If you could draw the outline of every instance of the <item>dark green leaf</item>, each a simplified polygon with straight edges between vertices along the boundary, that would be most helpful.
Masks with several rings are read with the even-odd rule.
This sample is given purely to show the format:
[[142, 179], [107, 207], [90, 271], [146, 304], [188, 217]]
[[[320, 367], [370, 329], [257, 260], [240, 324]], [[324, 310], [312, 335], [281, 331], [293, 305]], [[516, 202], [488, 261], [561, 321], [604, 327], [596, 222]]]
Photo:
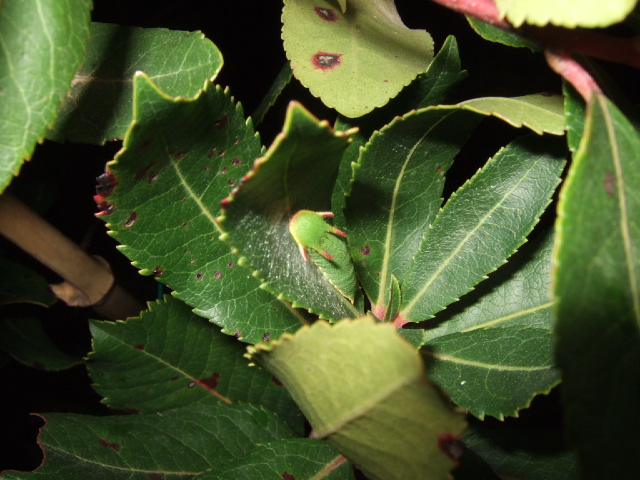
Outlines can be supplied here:
[[203, 88], [205, 79], [214, 79], [222, 66], [222, 56], [216, 47], [200, 32], [186, 32], [155, 28], [147, 29], [100, 23], [91, 23], [91, 40], [81, 68], [75, 74], [72, 91], [60, 111], [54, 131], [46, 135], [53, 140], [103, 144], [107, 141], [123, 138], [133, 118], [132, 96], [133, 92], [133, 76], [136, 71], [144, 71], [164, 93], [171, 96], [193, 97]]
[[242, 258], [241, 262], [254, 271], [256, 276], [264, 282], [263, 287], [282, 298], [325, 318], [337, 320], [358, 315], [357, 309], [327, 279], [313, 262], [305, 260], [289, 230], [290, 218], [300, 210], [323, 212], [329, 211], [332, 191], [340, 161], [348, 143], [345, 132], [335, 132], [324, 122], [319, 122], [298, 104], [292, 103], [287, 112], [284, 129], [263, 157], [256, 162], [254, 168], [225, 202], [221, 224], [226, 233], [222, 236]]
[[223, 465], [214, 472], [208, 473], [195, 477], [199, 480], [285, 480], [303, 479], [316, 480], [351, 480], [355, 477], [352, 466], [348, 461], [325, 442], [315, 439], [305, 439], [301, 438], [263, 444], [244, 456]]
[[38, 441], [44, 450], [46, 460], [43, 466], [33, 473], [3, 472], [4, 480], [35, 478], [74, 480], [145, 480], [163, 478], [186, 479], [209, 470], [229, 459], [246, 455], [258, 444], [292, 438], [292, 432], [274, 414], [265, 409], [248, 404], [195, 406], [173, 410], [162, 413], [98, 417], [74, 414], [54, 413], [44, 415], [45, 424]]
[[548, 393], [560, 380], [559, 371], [554, 367], [553, 356], [553, 338], [550, 331], [536, 328], [506, 327], [451, 334], [429, 341], [427, 353], [428, 372], [431, 379], [447, 392], [455, 403], [481, 419], [487, 414], [502, 419], [506, 416], [516, 416], [519, 410], [528, 407], [534, 396], [540, 393]]
[[394, 121], [374, 136], [361, 153], [354, 175], [353, 185], [347, 204], [347, 231], [352, 257], [364, 289], [371, 301], [374, 314], [379, 318], [384, 318], [392, 274], [402, 283], [426, 232], [440, 208], [445, 173], [451, 165], [454, 157], [480, 119], [474, 114], [450, 109], [427, 109], [412, 113]]
[[30, 158], [37, 142], [43, 140], [47, 127], [53, 124], [58, 106], [69, 89], [73, 75], [81, 62], [89, 32], [90, 0], [40, 0], [26, 2], [22, 0], [3, 0], [0, 4], [0, 89], [2, 93], [2, 117], [0, 121], [0, 192], [4, 189], [19, 171], [23, 161]]
[[45, 279], [30, 269], [5, 259], [0, 258], [0, 305], [16, 303], [31, 303], [43, 306], [50, 306], [57, 300]]
[[516, 478], [524, 480], [575, 480], [579, 479], [577, 460], [575, 454], [567, 450], [563, 440], [561, 431], [542, 427], [524, 426], [505, 426], [472, 428], [464, 434], [462, 439], [468, 449], [480, 456], [503, 478]]
[[466, 293], [504, 262], [522, 244], [550, 201], [564, 166], [564, 149], [560, 142], [553, 141], [551, 137], [535, 137], [528, 135], [518, 139], [502, 150], [451, 197], [428, 231], [411, 267], [401, 284], [403, 295], [403, 306], [396, 321], [397, 325], [429, 318]]
[[134, 409], [143, 413], [158, 412], [199, 403], [223, 402], [231, 404], [240, 401], [262, 404], [277, 413], [298, 431], [302, 432], [303, 422], [301, 414], [279, 381], [263, 370], [249, 367], [244, 355], [244, 346], [233, 338], [223, 335], [216, 326], [193, 314], [186, 305], [169, 296], [164, 302], [150, 304], [150, 310], [143, 313], [140, 318], [133, 318], [123, 322], [92, 321], [91, 326], [94, 349], [89, 358], [89, 370], [96, 391], [104, 397], [104, 402], [116, 409]]
[[568, 432], [578, 451], [584, 478], [634, 478], [640, 452], [637, 433], [640, 429], [640, 415], [637, 407], [640, 403], [640, 262], [638, 256], [640, 245], [640, 166], [639, 162], [640, 136], [624, 117], [604, 96], [595, 95], [589, 106], [583, 136], [560, 198], [555, 254], [556, 272], [554, 293], [557, 297], [558, 364], [562, 368], [564, 381], [563, 390]]
[[532, 41], [513, 32], [509, 31], [503, 29], [481, 21], [471, 16], [466, 16], [467, 19], [470, 25], [476, 33], [486, 40], [499, 43], [513, 47], [518, 47], [527, 48], [534, 52], [539, 52], [541, 49], [539, 45]]
[[422, 363], [415, 349], [398, 337], [392, 325], [367, 317], [354, 320], [344, 320], [333, 325], [320, 321], [273, 342], [248, 348], [251, 356], [282, 380], [314, 428], [312, 437], [323, 438], [362, 469], [371, 480], [424, 480], [447, 479], [454, 462], [446, 447], [457, 438], [465, 427], [463, 416], [452, 410], [440, 392], [425, 378]]
[[174, 290], [176, 296], [195, 308], [196, 312], [222, 326], [225, 333], [233, 334], [248, 342], [257, 342], [266, 334], [278, 336], [283, 332], [295, 330], [301, 323], [300, 317], [288, 306], [260, 288], [260, 282], [237, 264], [238, 260], [218, 238], [220, 231], [215, 219], [220, 210], [220, 202], [248, 171], [261, 150], [258, 139], [242, 111], [223, 90], [208, 83], [204, 91], [193, 100], [173, 99], [160, 92], [144, 74], [137, 74], [134, 80], [135, 123], [127, 134], [123, 149], [108, 168], [118, 183], [112, 195], [98, 198], [112, 235], [122, 243], [121, 249], [146, 276], [151, 274]]
[[256, 127], [260, 125], [269, 109], [273, 106], [285, 87], [290, 83], [292, 76], [292, 71], [289, 62], [286, 62], [278, 74], [272, 85], [267, 93], [251, 116]]
[[574, 88], [569, 84], [565, 82], [563, 85], [564, 95], [564, 106], [567, 128], [567, 142], [571, 152], [575, 152], [578, 148], [583, 134], [584, 128], [585, 114], [586, 106], [584, 100]]
[[26, 365], [47, 370], [63, 370], [82, 363], [82, 359], [67, 354], [60, 350], [51, 340], [43, 328], [40, 320], [33, 318], [22, 318], [20, 319], [0, 319], [0, 348], [17, 360]]
[[466, 295], [459, 301], [440, 313], [427, 327], [425, 341], [456, 332], [462, 333], [485, 328], [520, 326], [551, 330], [553, 326], [552, 312], [553, 302], [551, 296], [551, 256], [553, 244], [553, 235], [549, 232], [531, 244], [526, 244], [510, 258], [508, 263], [493, 273], [475, 289]]

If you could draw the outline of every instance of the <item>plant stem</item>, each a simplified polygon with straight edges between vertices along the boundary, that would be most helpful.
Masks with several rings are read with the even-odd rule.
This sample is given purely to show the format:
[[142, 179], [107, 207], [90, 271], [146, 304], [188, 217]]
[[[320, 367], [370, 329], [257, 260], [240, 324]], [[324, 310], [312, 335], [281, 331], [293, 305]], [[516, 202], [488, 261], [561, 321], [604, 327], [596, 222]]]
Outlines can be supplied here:
[[71, 306], [89, 306], [105, 317], [113, 319], [136, 315], [144, 308], [140, 302], [114, 283], [114, 278], [110, 268], [105, 262], [89, 255], [19, 200], [5, 192], [0, 198], [0, 233], [65, 279], [65, 283], [51, 287], [57, 296]]

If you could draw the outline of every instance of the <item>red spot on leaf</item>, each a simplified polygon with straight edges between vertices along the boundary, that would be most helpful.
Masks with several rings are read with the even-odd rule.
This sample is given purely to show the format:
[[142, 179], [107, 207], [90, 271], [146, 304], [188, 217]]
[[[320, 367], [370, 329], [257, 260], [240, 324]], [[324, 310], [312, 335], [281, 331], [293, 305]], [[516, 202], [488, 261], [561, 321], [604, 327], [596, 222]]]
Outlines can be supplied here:
[[218, 384], [218, 378], [220, 377], [220, 373], [213, 373], [210, 377], [204, 378], [199, 380], [198, 383], [202, 386], [208, 389], [212, 390], [216, 388]]
[[148, 171], [158, 162], [154, 160], [145, 166], [138, 170], [134, 177], [135, 180], [139, 180], [145, 176], [146, 176]]
[[369, 255], [371, 250], [370, 251], [370, 247], [365, 245], [360, 249], [359, 253], [364, 256]]
[[97, 217], [108, 215], [114, 212], [114, 205], [103, 200], [102, 201], [102, 197], [97, 195], [98, 196], [94, 196], [94, 200], [96, 200], [97, 204], [98, 212], [94, 215]]
[[144, 351], [144, 345], [140, 345], [142, 344], [138, 345], [137, 345], [133, 347], [134, 349], [142, 351], [143, 349]]
[[287, 473], [289, 472], [284, 472], [282, 475], [282, 479], [285, 480], [296, 480], [295, 476], [291, 474]]
[[325, 52], [317, 52], [312, 58], [312, 62], [315, 67], [323, 70], [327, 70], [332, 69], [341, 64], [341, 58], [342, 54], [329, 53]]
[[137, 218], [137, 214], [134, 210], [127, 219], [124, 224], [125, 227], [129, 228], [133, 226]]
[[453, 434], [448, 433], [443, 435], [439, 436], [438, 441], [438, 445], [440, 449], [444, 453], [453, 460], [458, 465], [464, 453], [464, 444]]
[[151, 473], [147, 474], [148, 478], [152, 480], [164, 480], [164, 478], [162, 475], [154, 473]]
[[271, 377], [272, 382], [278, 386], [283, 386], [282, 382], [278, 381], [280, 380], [274, 376]]
[[215, 121], [215, 124], [216, 128], [221, 129], [227, 125], [228, 121], [228, 117], [229, 116], [225, 115], [219, 119]]
[[119, 452], [120, 446], [119, 444], [115, 443], [110, 443], [106, 441], [106, 440], [102, 438], [98, 440], [99, 445], [103, 447], [110, 448], [116, 452], [116, 453]]
[[339, 18], [338, 14], [333, 9], [324, 7], [320, 7], [316, 6], [314, 10], [319, 17], [326, 21], [333, 22], [337, 21]]
[[235, 266], [233, 262], [229, 262], [227, 265], [227, 267], [231, 269], [235, 267], [233, 266]]

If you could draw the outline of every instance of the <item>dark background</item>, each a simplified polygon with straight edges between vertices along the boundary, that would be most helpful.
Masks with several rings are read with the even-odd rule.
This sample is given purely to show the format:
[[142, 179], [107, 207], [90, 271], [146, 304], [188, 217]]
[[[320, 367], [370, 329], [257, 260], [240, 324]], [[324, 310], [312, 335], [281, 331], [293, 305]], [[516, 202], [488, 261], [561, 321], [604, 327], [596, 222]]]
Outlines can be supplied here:
[[[191, 31], [200, 30], [215, 43], [224, 55], [225, 65], [216, 82], [231, 88], [231, 92], [243, 105], [248, 116], [256, 108], [286, 60], [280, 38], [280, 18], [281, 2], [261, 0], [217, 1], [213, 0], [95, 0], [93, 19], [97, 21], [144, 27], [160, 27]], [[120, 148], [119, 141], [100, 147], [46, 142], [37, 148], [33, 159], [24, 166], [12, 189], [64, 233], [91, 253], [102, 256], [112, 265], [118, 282], [139, 298], [152, 301], [158, 294], [156, 282], [149, 277], [142, 277], [116, 249], [116, 243], [107, 235], [103, 222], [95, 218], [95, 179]], [[51, 411], [85, 413], [99, 415], [109, 413], [92, 389], [84, 367], [80, 366], [61, 372], [45, 372], [10, 361], [0, 371], [1, 404], [0, 409], [0, 469], [30, 470], [38, 466], [43, 458], [35, 440], [42, 421], [29, 413]], [[543, 58], [524, 49], [514, 49], [480, 40], [462, 17], [428, 1], [396, 0], [403, 21], [410, 27], [427, 29], [433, 35], [437, 52], [447, 35], [453, 34], [458, 38], [463, 67], [471, 74], [456, 92], [460, 100], [480, 96], [513, 96], [546, 91], [560, 93], [561, 83], [546, 65]], [[75, 355], [86, 355], [91, 346], [86, 319], [96, 316], [91, 310], [70, 308], [59, 303], [48, 309], [31, 306], [1, 307], [1, 317], [32, 316], [42, 318], [51, 337], [64, 350]], [[469, 159], [460, 175], [465, 178], [466, 171], [474, 171], [515, 132], [500, 122], [487, 120], [473, 137], [462, 157]], [[297, 99], [319, 118], [333, 119], [334, 115], [294, 80], [259, 129], [266, 146], [281, 127], [286, 105], [290, 99]], [[522, 412], [520, 422], [535, 425], [558, 425], [560, 416], [557, 391], [550, 395], [537, 397], [531, 408]], [[58, 281], [55, 275], [13, 246], [0, 239], [0, 246], [5, 256], [35, 269], [52, 282]], [[613, 69], [622, 80], [637, 81], [637, 74]]]

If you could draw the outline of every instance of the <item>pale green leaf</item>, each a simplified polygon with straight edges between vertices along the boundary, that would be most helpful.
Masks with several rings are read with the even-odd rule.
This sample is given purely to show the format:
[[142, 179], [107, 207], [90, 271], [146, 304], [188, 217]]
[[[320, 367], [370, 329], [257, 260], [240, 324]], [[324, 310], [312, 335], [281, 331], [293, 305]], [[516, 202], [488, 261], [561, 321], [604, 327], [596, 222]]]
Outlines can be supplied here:
[[332, 326], [324, 322], [317, 322], [310, 327], [303, 327], [293, 335], [285, 335], [277, 341], [248, 348], [251, 356], [275, 375], [285, 384], [313, 427], [313, 437], [323, 438], [362, 469], [371, 480], [446, 479], [455, 462], [443, 451], [446, 444], [456, 438], [465, 427], [462, 415], [453, 412], [438, 390], [426, 380], [419, 355], [413, 347], [398, 337], [392, 325], [376, 322], [369, 317], [356, 320], [345, 320]]
[[252, 402], [263, 405], [277, 413], [300, 433], [303, 427], [301, 414], [279, 381], [263, 370], [249, 367], [243, 357], [244, 345], [234, 339], [221, 333], [218, 327], [193, 314], [187, 305], [169, 296], [165, 301], [150, 304], [150, 309], [142, 313], [141, 317], [115, 322], [94, 321], [90, 324], [93, 337], [93, 350], [88, 359], [89, 372], [94, 383], [93, 388], [104, 397], [104, 403], [121, 410], [135, 410], [143, 413], [158, 412], [195, 404]]
[[516, 28], [525, 23], [542, 26], [550, 23], [554, 25], [570, 28], [581, 27], [589, 28], [604, 27], [620, 22], [632, 11], [638, 0], [609, 0], [604, 2], [599, 0], [566, 0], [559, 2], [552, 0], [494, 0], [501, 15], [507, 18]]
[[298, 104], [292, 103], [289, 107], [283, 130], [263, 157], [257, 160], [252, 171], [243, 179], [241, 184], [224, 202], [221, 225], [225, 232], [222, 238], [229, 243], [241, 257], [241, 263], [254, 271], [254, 275], [264, 282], [262, 287], [292, 303], [294, 307], [302, 307], [325, 318], [336, 320], [357, 316], [358, 312], [353, 305], [325, 276], [315, 263], [304, 259], [289, 229], [291, 219], [300, 209], [324, 213], [330, 209], [331, 193], [336, 177], [339, 163], [348, 144], [346, 132], [335, 132], [324, 122], [320, 122]]
[[91, 39], [81, 68], [75, 73], [72, 90], [59, 112], [54, 131], [48, 133], [47, 137], [54, 140], [101, 144], [111, 140], [123, 138], [133, 118], [133, 76], [137, 70], [145, 72], [163, 93], [174, 97], [193, 97], [203, 88], [206, 79], [214, 80], [223, 65], [222, 57], [215, 45], [200, 32], [173, 31], [161, 28], [140, 28], [101, 23], [91, 23]]
[[19, 171], [23, 161], [30, 158], [37, 143], [43, 140], [47, 128], [53, 124], [57, 108], [70, 88], [73, 75], [81, 62], [89, 34], [90, 0], [3, 0], [0, 4], [0, 84], [2, 116], [0, 120], [0, 192], [4, 189]]
[[458, 105], [464, 108], [485, 115], [492, 115], [503, 120], [516, 127], [526, 126], [538, 134], [547, 133], [563, 136], [565, 128], [565, 120], [563, 108], [563, 99], [562, 95], [544, 94], [533, 94], [524, 96], [511, 98], [503, 97], [492, 97], [478, 98], [462, 102]]
[[97, 198], [112, 235], [122, 244], [120, 248], [145, 275], [152, 275], [173, 289], [176, 296], [195, 308], [196, 312], [223, 327], [225, 333], [233, 334], [247, 342], [255, 342], [266, 336], [277, 336], [284, 331], [294, 331], [302, 320], [290, 307], [260, 288], [260, 282], [239, 266], [237, 257], [230, 252], [228, 246], [217, 239], [221, 233], [215, 217], [220, 213], [220, 202], [236, 185], [247, 172], [261, 151], [260, 143], [249, 122], [244, 117], [241, 107], [223, 90], [208, 83], [203, 91], [192, 100], [168, 97], [158, 90], [146, 75], [139, 73], [134, 78], [135, 122], [126, 137], [123, 148], [109, 166], [110, 183], [117, 182], [112, 194], [108, 191]]
[[424, 70], [433, 58], [433, 42], [428, 32], [408, 29], [402, 22], [396, 10], [394, 2], [386, 0], [350, 0], [344, 13], [337, 9], [335, 3], [329, 0], [286, 0], [282, 14], [284, 47], [296, 78], [328, 106], [334, 108], [347, 117], [359, 117], [385, 104]]
[[557, 359], [563, 373], [563, 398], [569, 437], [577, 448], [585, 479], [630, 478], [629, 473], [636, 470], [636, 460], [640, 455], [640, 444], [637, 440], [640, 420], [637, 407], [640, 403], [640, 263], [638, 255], [640, 248], [640, 156], [640, 135], [614, 105], [603, 96], [595, 95], [589, 106], [583, 135], [560, 197], [556, 242], [554, 253], [555, 273], [554, 293], [557, 298]]
[[500, 327], [452, 334], [437, 338], [429, 342], [426, 351], [429, 377], [448, 393], [453, 401], [480, 419], [488, 414], [502, 420], [505, 416], [517, 416], [519, 410], [528, 407], [534, 396], [540, 393], [548, 393], [560, 380], [559, 371], [554, 367], [553, 348], [553, 338], [550, 331], [536, 328]]

